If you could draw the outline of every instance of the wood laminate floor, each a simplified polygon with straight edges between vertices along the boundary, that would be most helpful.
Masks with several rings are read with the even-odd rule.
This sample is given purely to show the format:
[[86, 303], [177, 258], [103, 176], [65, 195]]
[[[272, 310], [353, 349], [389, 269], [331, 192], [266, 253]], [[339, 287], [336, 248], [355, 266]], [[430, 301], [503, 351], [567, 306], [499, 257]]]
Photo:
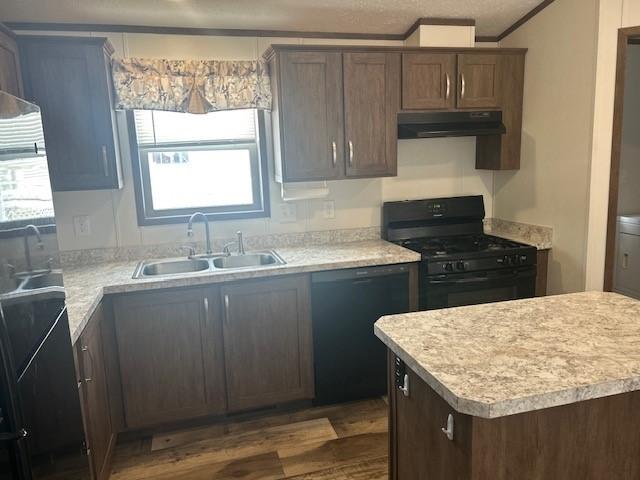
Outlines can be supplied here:
[[280, 479], [299, 480], [387, 480], [388, 442], [387, 405], [382, 398], [327, 407], [319, 407], [285, 413], [272, 414], [243, 420], [159, 433], [149, 437], [121, 442], [117, 446], [113, 461], [112, 480], [135, 480], [139, 479], [162, 480], [176, 479], [195, 480], [276, 480]]

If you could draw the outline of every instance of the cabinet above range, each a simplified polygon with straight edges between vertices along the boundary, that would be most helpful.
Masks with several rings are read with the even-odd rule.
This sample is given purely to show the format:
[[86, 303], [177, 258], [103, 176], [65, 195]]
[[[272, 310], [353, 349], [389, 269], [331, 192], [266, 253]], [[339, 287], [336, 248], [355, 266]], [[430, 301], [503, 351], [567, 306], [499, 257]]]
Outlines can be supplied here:
[[475, 168], [496, 170], [519, 169], [520, 156], [525, 49], [357, 47], [292, 45], [272, 45], [263, 56], [270, 64], [273, 98], [272, 117], [276, 180], [283, 182], [315, 181], [388, 176], [397, 176], [398, 113], [405, 111], [501, 111], [507, 134], [478, 137]]

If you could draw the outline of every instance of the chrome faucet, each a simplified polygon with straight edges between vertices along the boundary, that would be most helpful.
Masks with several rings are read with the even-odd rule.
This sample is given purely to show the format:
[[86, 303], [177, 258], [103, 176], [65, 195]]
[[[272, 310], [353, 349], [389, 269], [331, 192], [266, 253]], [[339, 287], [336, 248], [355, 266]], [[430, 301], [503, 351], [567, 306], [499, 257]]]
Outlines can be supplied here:
[[30, 224], [25, 226], [23, 230], [23, 237], [24, 251], [27, 271], [31, 272], [33, 269], [29, 244], [28, 240], [30, 231], [34, 233], [37, 238], [37, 244], [39, 249], [43, 251], [44, 246], [39, 229], [34, 225]]
[[188, 237], [193, 237], [193, 221], [197, 218], [201, 218], [201, 219], [205, 226], [206, 253], [206, 255], [212, 255], [211, 241], [210, 236], [210, 231], [208, 219], [205, 214], [200, 212], [196, 212], [191, 215], [188, 222], [187, 233]]

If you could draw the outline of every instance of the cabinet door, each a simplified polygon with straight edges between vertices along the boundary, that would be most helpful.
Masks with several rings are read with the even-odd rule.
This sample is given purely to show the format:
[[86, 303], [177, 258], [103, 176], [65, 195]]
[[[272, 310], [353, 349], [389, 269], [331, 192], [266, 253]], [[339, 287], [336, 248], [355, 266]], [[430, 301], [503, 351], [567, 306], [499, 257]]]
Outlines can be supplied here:
[[76, 345], [82, 391], [83, 411], [90, 459], [93, 471], [96, 479], [107, 479], [110, 472], [110, 460], [112, 449], [115, 444], [115, 435], [111, 420], [108, 390], [101, 330], [104, 321], [102, 304], [100, 305], [90, 320], [89, 325], [80, 337]]
[[222, 288], [225, 313], [223, 326], [226, 373], [229, 409], [235, 411], [313, 397], [311, 329], [308, 276], [293, 276], [289, 277], [250, 282]]
[[400, 53], [344, 53], [344, 97], [345, 119], [345, 146], [347, 154], [347, 177], [355, 177], [393, 176], [397, 174], [397, 114], [400, 108]]
[[68, 39], [58, 40], [40, 37], [33, 38], [23, 37], [20, 41], [27, 98], [41, 107], [51, 181], [54, 190], [80, 190], [120, 188], [117, 147], [114, 138], [114, 120], [112, 106], [110, 75], [104, 42], [99, 39]]
[[[393, 387], [391, 404], [392, 460], [393, 469], [390, 476], [392, 480], [464, 480], [470, 478], [470, 422], [468, 417], [456, 413], [448, 404], [414, 373], [407, 368], [406, 372], [409, 376], [409, 393], [406, 397], [403, 392], [397, 388], [393, 377], [389, 385]], [[449, 413], [454, 415], [454, 438], [450, 441], [441, 429], [446, 426]], [[395, 356], [390, 354], [390, 375], [393, 375], [393, 363]]]
[[456, 75], [456, 55], [450, 54], [406, 53], [402, 55], [402, 109], [450, 109], [455, 107]]
[[130, 428], [153, 425], [211, 413], [222, 413], [225, 409], [223, 367], [219, 328], [219, 296], [204, 289], [190, 289], [138, 294], [114, 298], [115, 328], [119, 355], [126, 425]]
[[500, 85], [499, 56], [487, 54], [472, 54], [458, 54], [459, 85], [457, 99], [457, 104], [458, 108], [498, 108], [500, 105]]
[[284, 52], [279, 55], [279, 70], [278, 95], [280, 100], [282, 145], [281, 149], [283, 177], [284, 181], [305, 181], [338, 179], [344, 176], [343, 121], [342, 92], [342, 57], [340, 52]]
[[0, 25], [0, 90], [11, 94], [15, 96], [23, 97], [18, 48], [16, 43], [9, 33], [4, 31], [2, 25]]

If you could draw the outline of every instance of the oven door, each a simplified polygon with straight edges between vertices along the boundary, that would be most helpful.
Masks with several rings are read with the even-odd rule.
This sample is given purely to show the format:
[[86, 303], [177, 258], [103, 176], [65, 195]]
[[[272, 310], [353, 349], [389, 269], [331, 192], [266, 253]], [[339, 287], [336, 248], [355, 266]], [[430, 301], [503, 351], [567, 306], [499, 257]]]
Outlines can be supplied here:
[[494, 302], [534, 297], [535, 293], [536, 269], [534, 265], [520, 268], [480, 272], [430, 276], [422, 276], [420, 308], [428, 310]]

